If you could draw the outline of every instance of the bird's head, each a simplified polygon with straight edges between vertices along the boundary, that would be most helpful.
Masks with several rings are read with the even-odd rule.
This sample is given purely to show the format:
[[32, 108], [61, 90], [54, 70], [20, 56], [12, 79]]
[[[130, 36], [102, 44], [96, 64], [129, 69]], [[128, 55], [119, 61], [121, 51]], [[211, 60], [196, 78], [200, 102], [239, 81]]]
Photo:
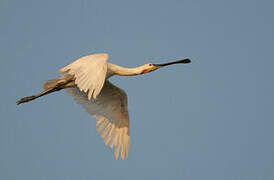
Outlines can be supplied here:
[[142, 70], [143, 69], [141, 73], [142, 74], [148, 73], [156, 70], [163, 67], [174, 64], [178, 64], [182, 63], [184, 64], [189, 63], [192, 61], [189, 59], [182, 59], [184, 60], [179, 60], [166, 63], [160, 64], [155, 64], [149, 63], [142, 66]]

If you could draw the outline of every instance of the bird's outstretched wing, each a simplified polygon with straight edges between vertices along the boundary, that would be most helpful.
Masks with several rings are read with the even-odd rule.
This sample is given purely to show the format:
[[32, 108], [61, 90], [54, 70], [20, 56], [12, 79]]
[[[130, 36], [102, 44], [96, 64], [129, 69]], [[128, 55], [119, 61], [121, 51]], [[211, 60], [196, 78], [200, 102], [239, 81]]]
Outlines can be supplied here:
[[124, 90], [121, 89], [106, 80], [101, 92], [96, 99], [87, 100], [87, 94], [81, 91], [77, 87], [67, 88], [67, 92], [74, 98], [76, 102], [82, 105], [90, 115], [96, 118], [97, 123], [96, 127], [99, 132], [104, 140], [105, 144], [109, 144], [111, 148], [115, 147], [115, 158], [118, 159], [121, 151], [121, 159], [128, 158], [128, 156], [130, 145], [129, 119], [127, 104], [127, 96]]
[[101, 54], [95, 54], [87, 56], [85, 56], [79, 59], [59, 70], [62, 76], [66, 77], [68, 76], [72, 76], [75, 78], [75, 82], [78, 88], [82, 91], [88, 94], [88, 99], [90, 100], [92, 96], [95, 99], [99, 94], [104, 84], [105, 78], [106, 78], [107, 68], [108, 54], [103, 53]]

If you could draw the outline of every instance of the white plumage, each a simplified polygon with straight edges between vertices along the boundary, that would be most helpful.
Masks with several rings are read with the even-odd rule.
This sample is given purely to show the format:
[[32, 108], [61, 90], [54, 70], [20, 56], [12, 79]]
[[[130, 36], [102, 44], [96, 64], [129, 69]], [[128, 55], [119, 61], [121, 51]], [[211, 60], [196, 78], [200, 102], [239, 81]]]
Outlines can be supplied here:
[[121, 149], [121, 158], [128, 157], [128, 154], [130, 145], [129, 122], [129, 117], [127, 107], [127, 95], [123, 90], [115, 86], [108, 81], [105, 82], [107, 74], [107, 68], [108, 54], [101, 54], [95, 54], [83, 57], [59, 70], [62, 76], [66, 77], [69, 76], [74, 76], [77, 87], [66, 88], [67, 92], [74, 98], [76, 102], [82, 105], [88, 113], [96, 119], [97, 123], [96, 127], [104, 140], [111, 148], [116, 147], [115, 154], [117, 160]]
[[97, 123], [96, 127], [99, 132], [101, 136], [104, 140], [105, 144], [109, 144], [110, 148], [115, 147], [115, 156], [117, 160], [121, 149], [121, 158], [124, 159], [125, 155], [128, 159], [128, 155], [130, 146], [129, 117], [127, 106], [127, 96], [125, 92], [111, 83], [107, 80], [103, 88], [97, 98], [95, 99], [88, 100], [86, 93], [80, 91], [78, 87], [66, 88], [67, 92], [73, 97], [75, 101], [83, 106], [86, 111], [96, 119]]
[[121, 159], [128, 158], [130, 146], [130, 133], [129, 126], [130, 124], [128, 110], [127, 95], [125, 91], [110, 83], [107, 79], [113, 75], [128, 76], [133, 76], [147, 73], [168, 65], [182, 63], [189, 63], [190, 59], [185, 59], [163, 64], [147, 64], [134, 68], [126, 68], [118, 66], [114, 64], [108, 63], [108, 54], [103, 53], [99, 54], [95, 54], [83, 57], [59, 70], [59, 71], [62, 76], [60, 79], [48, 80], [44, 85], [44, 91], [36, 95], [30, 96], [21, 99], [16, 103], [19, 104], [24, 103], [53, 92], [64, 89], [73, 97], [75, 101], [83, 106], [87, 112], [95, 118], [97, 123], [96, 126], [101, 136], [104, 140], [105, 144], [109, 145], [111, 148], [115, 147], [115, 158], [118, 159], [120, 154]]
[[88, 93], [88, 98], [90, 101], [92, 94], [94, 99], [95, 98], [96, 98], [100, 92], [104, 84], [104, 83], [106, 76], [107, 68], [108, 54], [102, 54], [97, 54], [86, 56], [83, 57], [70, 64], [59, 70], [60, 73], [65, 77], [69, 75], [71, 75], [75, 77], [75, 82], [78, 88], [86, 93]]

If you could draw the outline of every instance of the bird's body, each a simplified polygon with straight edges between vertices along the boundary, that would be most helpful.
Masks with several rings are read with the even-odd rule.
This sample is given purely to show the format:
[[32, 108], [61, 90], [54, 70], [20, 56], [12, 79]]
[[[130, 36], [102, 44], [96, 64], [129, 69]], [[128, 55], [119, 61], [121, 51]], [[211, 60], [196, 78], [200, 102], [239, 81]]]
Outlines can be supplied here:
[[44, 85], [44, 91], [39, 94], [33, 96], [29, 96], [21, 99], [16, 103], [19, 104], [30, 101], [50, 93], [64, 89], [74, 98], [76, 102], [82, 105], [90, 115], [91, 115], [96, 119], [97, 123], [96, 127], [104, 140], [105, 144], [109, 144], [110, 148], [115, 147], [115, 156], [117, 160], [120, 153], [122, 159], [128, 156], [130, 144], [129, 117], [127, 103], [127, 95], [125, 91], [114, 85], [110, 82], [106, 80], [114, 75], [127, 76], [132, 76], [147, 73], [168, 65], [180, 63], [189, 63], [190, 59], [186, 59], [164, 64], [147, 64], [134, 68], [125, 68], [114, 64], [108, 63], [108, 54], [103, 53], [101, 54], [95, 54], [83, 57], [59, 70], [62, 77], [59, 79], [48, 80]]

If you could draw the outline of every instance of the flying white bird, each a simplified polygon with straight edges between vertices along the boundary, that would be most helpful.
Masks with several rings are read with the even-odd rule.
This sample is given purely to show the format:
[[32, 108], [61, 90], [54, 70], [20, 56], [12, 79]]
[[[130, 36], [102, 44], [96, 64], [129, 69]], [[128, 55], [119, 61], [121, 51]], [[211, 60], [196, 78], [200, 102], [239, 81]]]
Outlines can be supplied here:
[[102, 54], [94, 54], [82, 57], [74, 62], [59, 70], [62, 77], [58, 79], [49, 80], [44, 83], [44, 91], [39, 94], [22, 98], [16, 103], [19, 104], [24, 103], [53, 92], [64, 89], [74, 98], [76, 102], [82, 105], [88, 113], [94, 117], [97, 121], [96, 126], [104, 141], [106, 145], [107, 143], [111, 148], [115, 147], [115, 158], [118, 159], [121, 153], [121, 159], [128, 158], [130, 143], [129, 117], [127, 103], [127, 95], [125, 91], [109, 82], [107, 79], [114, 75], [127, 76], [133, 76], [151, 72], [159, 68], [173, 64], [184, 63], [188, 63], [192, 62], [188, 59], [180, 60], [162, 64], [154, 64], [150, 63], [134, 68], [125, 68], [114, 64], [108, 63], [109, 55], [102, 52]]

